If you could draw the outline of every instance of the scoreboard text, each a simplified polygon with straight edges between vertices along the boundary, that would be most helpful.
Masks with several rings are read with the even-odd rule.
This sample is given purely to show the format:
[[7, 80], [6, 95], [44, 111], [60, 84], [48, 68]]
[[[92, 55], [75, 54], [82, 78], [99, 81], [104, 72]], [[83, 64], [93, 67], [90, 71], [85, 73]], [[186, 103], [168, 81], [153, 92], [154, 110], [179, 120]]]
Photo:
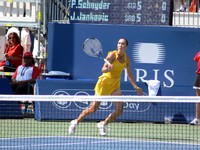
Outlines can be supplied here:
[[112, 24], [117, 24], [148, 25], [171, 25], [172, 20], [171, 15], [172, 17], [172, 1], [170, 0], [72, 0], [71, 2], [70, 19], [71, 23], [89, 23]]

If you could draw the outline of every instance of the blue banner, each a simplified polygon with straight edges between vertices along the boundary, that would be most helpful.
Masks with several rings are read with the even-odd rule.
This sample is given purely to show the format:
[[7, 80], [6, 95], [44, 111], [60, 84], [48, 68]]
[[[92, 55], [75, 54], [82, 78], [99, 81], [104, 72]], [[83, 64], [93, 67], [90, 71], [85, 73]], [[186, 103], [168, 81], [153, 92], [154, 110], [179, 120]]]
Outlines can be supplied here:
[[[82, 49], [84, 40], [89, 37], [94, 37], [99, 39], [102, 44], [105, 57], [109, 51], [116, 49], [117, 43], [119, 38], [124, 37], [128, 39], [129, 43], [129, 48], [126, 50], [131, 60], [131, 66], [137, 82], [144, 82], [144, 80], [159, 80], [161, 83], [162, 95], [187, 96], [196, 95], [194, 90], [192, 88], [195, 77], [196, 63], [192, 59], [199, 50], [200, 44], [199, 39], [200, 29], [196, 28], [185, 28], [153, 26], [139, 26], [117, 25], [104, 25], [100, 24], [96, 25], [92, 24], [64, 24], [50, 23], [49, 26], [48, 38], [49, 42], [48, 47], [48, 57], [47, 68], [49, 71], [56, 70], [72, 73], [73, 79], [80, 80], [89, 80], [96, 81], [99, 75], [101, 75], [101, 68], [104, 62], [101, 59], [90, 57], [84, 53]], [[122, 78], [122, 82], [127, 82], [127, 75], [123, 72]]]
[[[155, 103], [124, 102], [124, 111], [122, 115], [118, 119], [118, 121], [143, 121], [160, 122], [164, 122], [166, 118], [170, 118], [176, 122], [177, 120], [180, 122], [187, 123], [191, 121], [195, 116], [195, 104], [186, 104], [164, 103]], [[89, 102], [83, 102], [81, 101], [77, 102], [65, 101], [67, 102], [59, 101], [52, 101], [50, 102], [35, 102], [35, 119], [40, 120], [71, 120], [77, 118], [80, 113], [85, 109], [89, 107], [91, 103]], [[85, 95], [94, 95], [94, 91], [93, 89], [95, 85], [95, 81], [84, 81], [66, 80], [60, 79], [62, 80], [37, 80], [36, 86], [37, 88], [37, 94], [42, 95], [74, 95], [72, 96], [80, 95], [78, 96]], [[85, 120], [101, 120], [106, 118], [109, 114], [109, 113], [113, 112], [115, 108], [113, 103], [109, 102], [102, 102], [99, 109], [94, 113], [88, 116]], [[130, 83], [125, 82], [121, 84], [122, 93], [127, 96], [130, 95], [137, 95]], [[147, 86], [143, 83], [138, 83], [138, 87], [139, 86], [144, 89], [144, 91], [148, 96]], [[123, 101], [123, 97], [119, 100]], [[179, 116], [178, 118], [174, 117]]]

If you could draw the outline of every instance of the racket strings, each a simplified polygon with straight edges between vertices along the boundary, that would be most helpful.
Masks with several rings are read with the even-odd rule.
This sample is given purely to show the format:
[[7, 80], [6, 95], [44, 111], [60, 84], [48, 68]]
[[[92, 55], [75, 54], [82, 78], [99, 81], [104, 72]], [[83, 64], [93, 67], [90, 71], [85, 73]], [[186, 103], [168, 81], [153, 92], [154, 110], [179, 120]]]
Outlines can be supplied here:
[[92, 39], [87, 39], [85, 43], [84, 44], [84, 49], [85, 53], [89, 55], [89, 56], [101, 58], [104, 58], [101, 44], [99, 40], [91, 38]]

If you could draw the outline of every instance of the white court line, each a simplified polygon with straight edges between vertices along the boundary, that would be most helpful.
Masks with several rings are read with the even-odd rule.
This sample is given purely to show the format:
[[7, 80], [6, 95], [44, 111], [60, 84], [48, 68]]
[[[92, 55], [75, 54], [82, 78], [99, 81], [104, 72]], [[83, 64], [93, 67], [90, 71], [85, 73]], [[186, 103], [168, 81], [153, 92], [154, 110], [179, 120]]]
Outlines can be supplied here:
[[[73, 136], [74, 137], [66, 136], [40, 136], [38, 137], [32, 137], [14, 138], [0, 138], [0, 140], [10, 140], [30, 139], [47, 138], [68, 138], [75, 139], [80, 138], [85, 139], [102, 140], [107, 140], [105, 141], [92, 141], [76, 142], [58, 143], [59, 142], [52, 144], [53, 143], [43, 144], [30, 144], [29, 142], [29, 146], [37, 147], [52, 146], [59, 146], [76, 145], [85, 145], [89, 143], [90, 144], [96, 144], [109, 143], [132, 142], [138, 142], [138, 144], [141, 143], [150, 143], [167, 144], [183, 145], [194, 146], [200, 146], [200, 144], [187, 143], [173, 142], [158, 141], [146, 140], [138, 140], [125, 138], [123, 139], [118, 138], [100, 137], [91, 137]], [[27, 147], [27, 145], [22, 145], [18, 146], [0, 146], [0, 148], [20, 148]]]
[[[96, 139], [101, 140], [105, 140], [107, 141], [92, 141], [76, 142], [59, 143], [51, 144], [53, 143], [43, 144], [30, 144], [29, 142], [29, 146], [33, 147], [37, 147], [52, 146], [60, 146], [75, 145], [82, 145], [95, 144], [110, 143], [117, 143], [122, 140], [117, 139], [119, 140], [113, 140], [112, 138], [109, 142], [107, 139], [109, 138], [96, 138], [88, 137], [90, 138], [84, 137], [78, 137], [79, 138], [86, 139], [91, 139], [95, 140]], [[62, 137], [57, 136], [53, 137], [55, 136], [47, 137], [49, 136], [45, 137], [44, 136], [42, 137], [34, 137], [33, 138], [37, 139], [35, 138], [71, 138], [76, 139], [78, 138], [77, 137], [70, 137], [60, 136]], [[0, 148], [20, 148], [27, 147], [27, 145], [22, 145], [18, 146], [0, 146]], [[30, 139], [33, 137], [30, 138], [4, 138], [4, 140], [9, 139], [15, 140], [18, 139]]]
[[[49, 144], [51, 143], [47, 144], [30, 144], [30, 142], [28, 146], [33, 147], [37, 147], [52, 146], [60, 146], [75, 145], [81, 145], [96, 144], [107, 143], [120, 142], [118, 141], [102, 141], [98, 142], [100, 141], [96, 142], [89, 142], [85, 141], [87, 142], [80, 142], [66, 143], [61, 143]], [[21, 145], [23, 146], [0, 146], [0, 148], [19, 148], [28, 147], [25, 145]]]

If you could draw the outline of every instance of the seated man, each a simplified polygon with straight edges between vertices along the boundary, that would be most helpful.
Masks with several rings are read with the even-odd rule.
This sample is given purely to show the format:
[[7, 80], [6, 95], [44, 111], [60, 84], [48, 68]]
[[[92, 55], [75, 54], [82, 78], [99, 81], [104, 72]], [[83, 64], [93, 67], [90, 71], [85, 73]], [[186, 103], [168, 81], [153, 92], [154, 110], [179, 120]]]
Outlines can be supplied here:
[[[13, 76], [12, 77], [11, 82], [11, 86], [15, 94], [33, 94], [33, 88], [31, 85], [29, 88], [29, 85], [35, 83], [36, 79], [39, 77], [40, 73], [40, 72], [39, 68], [34, 65], [34, 59], [31, 52], [26, 52], [23, 57], [24, 63], [24, 64], [19, 66], [16, 70]], [[30, 89], [30, 92], [28, 92], [28, 89]]]
[[[11, 80], [11, 86], [14, 93], [15, 94], [34, 94], [33, 89], [33, 88], [32, 84], [36, 82], [36, 79], [40, 76], [40, 72], [39, 68], [34, 65], [35, 63], [34, 59], [31, 52], [25, 52], [23, 58], [24, 64], [19, 66], [14, 73]], [[32, 104], [29, 102], [23, 102], [19, 105], [22, 106], [22, 103], [26, 104], [25, 105], [25, 108], [24, 113], [26, 113], [27, 109], [29, 104]]]

